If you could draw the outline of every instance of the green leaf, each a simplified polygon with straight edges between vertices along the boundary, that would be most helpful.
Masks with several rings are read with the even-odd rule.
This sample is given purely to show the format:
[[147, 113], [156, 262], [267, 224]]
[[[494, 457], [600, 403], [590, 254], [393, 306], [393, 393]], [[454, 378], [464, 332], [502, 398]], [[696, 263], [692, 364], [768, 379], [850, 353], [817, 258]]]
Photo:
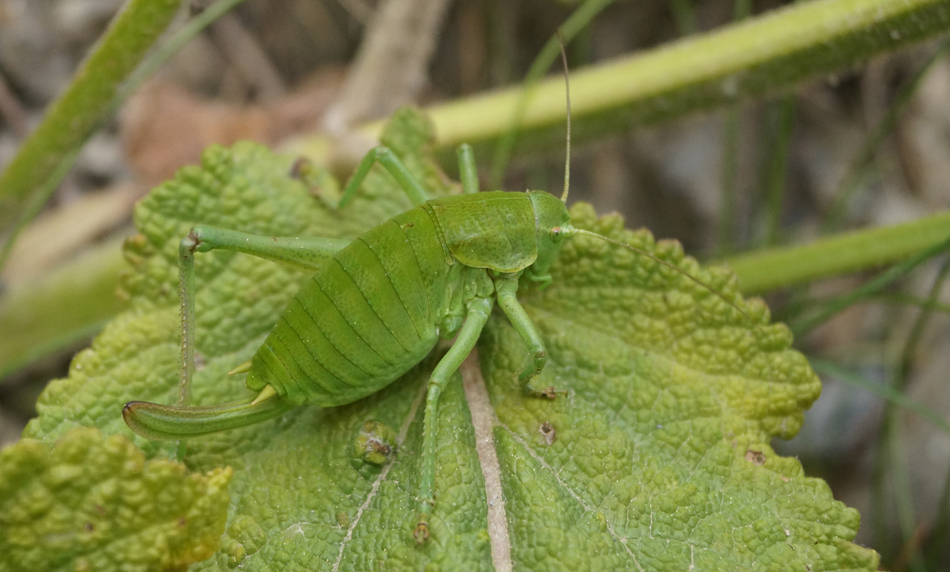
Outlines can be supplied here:
[[[556, 281], [544, 291], [528, 290], [520, 296], [548, 345], [550, 360], [538, 384], [568, 391], [555, 401], [523, 396], [515, 381], [528, 353], [501, 313], [493, 316], [482, 338], [477, 361], [470, 359], [444, 393], [439, 421], [435, 506], [429, 542], [416, 548], [413, 538], [425, 382], [442, 349], [385, 390], [351, 405], [329, 409], [301, 407], [273, 422], [188, 441], [187, 465], [196, 471], [232, 466], [231, 504], [221, 550], [197, 569], [367, 570], [372, 568], [450, 570], [689, 569], [736, 569], [756, 567], [875, 570], [877, 554], [851, 544], [858, 527], [858, 513], [835, 501], [823, 481], [806, 478], [796, 460], [778, 457], [769, 446], [771, 436], [793, 436], [821, 387], [802, 356], [789, 348], [792, 337], [783, 325], [770, 325], [764, 303], [739, 299], [731, 274], [721, 269], [702, 270], [671, 241], [655, 245], [647, 231], [625, 232], [618, 216], [597, 220], [588, 205], [572, 208], [573, 222], [650, 251], [710, 284], [743, 309], [746, 316], [694, 282], [646, 258], [592, 239], [575, 238], [552, 271]], [[134, 399], [173, 403], [177, 376], [177, 244], [195, 222], [262, 234], [353, 237], [410, 206], [385, 173], [374, 169], [356, 201], [341, 212], [330, 211], [300, 182], [288, 177], [293, 160], [246, 143], [207, 151], [201, 168], [187, 168], [140, 203], [135, 219], [141, 234], [125, 247], [132, 269], [122, 280], [131, 305], [74, 361], [69, 378], [52, 383], [38, 402], [39, 417], [26, 428], [29, 436], [49, 440], [79, 424], [131, 436], [120, 417], [122, 403]], [[241, 377], [225, 373], [252, 356], [305, 275], [243, 254], [215, 252], [197, 256], [197, 348], [202, 366], [195, 379], [195, 400], [204, 405], [246, 396]], [[395, 116], [383, 139], [435, 195], [457, 191], [420, 151], [432, 130], [419, 115], [405, 110]], [[133, 437], [150, 455], [166, 454], [172, 446]], [[392, 446], [366, 448], [372, 440]]]
[[[634, 569], [638, 570], [803, 569], [819, 570], [876, 569], [876, 554], [851, 544], [860, 522], [857, 512], [834, 500], [824, 481], [805, 477], [798, 460], [779, 457], [768, 444], [773, 436], [789, 438], [800, 430], [803, 412], [820, 395], [820, 383], [802, 354], [790, 349], [791, 335], [783, 324], [768, 324], [768, 311], [761, 299], [741, 302], [747, 318], [690, 279], [627, 251], [587, 237], [576, 239], [563, 249], [551, 288], [523, 296], [524, 303], [547, 343], [550, 361], [539, 384], [570, 388], [569, 397], [550, 404], [519, 394], [515, 383], [525, 353], [513, 328], [502, 319], [491, 322], [480, 356], [499, 425], [494, 429], [509, 506], [519, 515], [510, 522], [515, 559], [528, 570]], [[702, 269], [671, 240], [655, 244], [647, 230], [626, 231], [619, 215], [597, 219], [590, 205], [578, 204], [571, 211], [572, 223], [656, 254], [732, 298], [736, 291], [735, 278], [722, 268]], [[542, 427], [557, 434], [553, 444], [538, 436]]]
[[190, 564], [206, 559], [219, 548], [228, 502], [227, 486], [232, 474], [231, 469], [213, 469], [206, 475], [187, 473], [184, 465], [164, 460], [145, 461], [144, 456], [129, 440], [119, 434], [104, 439], [97, 429], [80, 428], [68, 432], [52, 446], [28, 438], [0, 452], [0, 555], [0, 571], [59, 571], [134, 570], [139, 571], [186, 570]]

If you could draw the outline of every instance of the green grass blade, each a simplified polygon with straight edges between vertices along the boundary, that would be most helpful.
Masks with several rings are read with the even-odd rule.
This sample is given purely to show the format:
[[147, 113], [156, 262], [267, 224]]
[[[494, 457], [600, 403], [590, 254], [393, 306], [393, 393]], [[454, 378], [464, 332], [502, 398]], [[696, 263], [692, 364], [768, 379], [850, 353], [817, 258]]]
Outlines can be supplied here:
[[[560, 54], [559, 40], [556, 36], [549, 39], [542, 50], [536, 57], [523, 81], [518, 101], [510, 120], [507, 130], [498, 142], [494, 152], [489, 183], [489, 189], [501, 188], [501, 183], [519, 133], [522, 122], [534, 95], [536, 85]], [[594, 17], [615, 1], [613, 0], [588, 0], [575, 10], [559, 29], [565, 44], [570, 42], [574, 37], [588, 26]]]
[[[173, 35], [171, 39], [158, 49], [150, 52], [143, 61], [127, 79], [117, 86], [114, 94], [108, 104], [98, 115], [95, 123], [86, 126], [87, 136], [73, 141], [74, 146], [61, 154], [55, 167], [37, 187], [27, 199], [21, 214], [0, 249], [0, 271], [4, 267], [19, 234], [40, 211], [55, 191], [59, 184], [70, 170], [79, 154], [86, 139], [106, 121], [118, 112], [121, 107], [138, 89], [142, 84], [185, 44], [217, 18], [244, 0], [220, 0], [192, 19]], [[77, 78], [73, 85], [83, 80]], [[2, 201], [2, 190], [0, 190], [0, 201]], [[0, 214], [0, 225], [4, 218]]]
[[852, 291], [829, 302], [815, 315], [792, 324], [790, 328], [797, 338], [802, 336], [815, 327], [823, 323], [836, 314], [857, 302], [870, 297], [874, 295], [890, 284], [902, 277], [924, 262], [950, 248], [950, 239], [945, 240], [922, 251], [896, 265]]
[[831, 232], [840, 228], [846, 216], [848, 207], [860, 190], [867, 187], [868, 171], [878, 148], [884, 139], [892, 133], [900, 117], [919, 87], [937, 62], [941, 60], [950, 50], [950, 39], [942, 41], [915, 73], [901, 88], [884, 116], [871, 132], [854, 158], [849, 165], [836, 190], [834, 202], [824, 222], [825, 231]]
[[950, 304], [940, 302], [917, 296], [896, 293], [894, 294], [883, 294], [875, 297], [876, 300], [886, 304], [913, 306], [923, 309], [944, 313], [950, 313]]
[[[721, 257], [731, 254], [734, 250], [735, 231], [734, 227], [737, 204], [737, 192], [738, 160], [740, 149], [740, 131], [741, 107], [735, 106], [725, 112], [723, 131], [723, 153], [720, 174], [720, 203], [718, 221], [718, 238], [717, 251]], [[735, 0], [733, 4], [733, 21], [740, 21], [748, 18], [751, 13], [751, 2], [747, 0]]]
[[779, 288], [801, 284], [820, 279], [889, 264], [925, 250], [945, 241], [950, 237], [950, 210], [911, 222], [892, 226], [858, 230], [820, 239], [805, 245], [778, 247], [735, 256], [722, 260], [730, 268], [738, 275], [743, 293], [760, 293]]
[[0, 226], [5, 225], [18, 216], [23, 206], [47, 181], [63, 160], [86, 140], [99, 125], [120, 85], [136, 67], [149, 48], [165, 30], [181, 4], [183, 0], [132, 0], [124, 6], [92, 53], [83, 63], [69, 87], [50, 107], [42, 122], [23, 144], [12, 161], [0, 176]]
[[938, 413], [891, 387], [875, 383], [861, 375], [836, 363], [813, 357], [809, 357], [809, 362], [814, 370], [822, 375], [835, 377], [850, 385], [877, 395], [891, 404], [909, 411], [926, 420], [943, 432], [950, 435], [950, 424]]
[[780, 242], [781, 215], [786, 189], [787, 168], [789, 147], [795, 120], [795, 101], [793, 96], [784, 96], [770, 105], [770, 113], [773, 117], [770, 136], [771, 142], [765, 178], [765, 234], [763, 238], [764, 245], [773, 246]]

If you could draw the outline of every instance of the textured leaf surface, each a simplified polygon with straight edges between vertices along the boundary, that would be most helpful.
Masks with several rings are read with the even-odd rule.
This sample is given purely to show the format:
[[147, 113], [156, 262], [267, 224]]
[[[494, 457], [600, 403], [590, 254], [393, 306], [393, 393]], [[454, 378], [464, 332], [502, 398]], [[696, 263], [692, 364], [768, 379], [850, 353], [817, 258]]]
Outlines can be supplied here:
[[217, 550], [225, 522], [231, 469], [214, 469], [207, 475], [186, 472], [184, 465], [163, 460], [145, 461], [143, 453], [122, 435], [104, 438], [98, 430], [80, 427], [69, 432], [51, 446], [28, 438], [0, 452], [0, 555], [0, 571], [70, 571], [121, 570], [138, 571], [184, 570], [192, 563], [206, 559]]
[[[483, 338], [482, 365], [499, 422], [494, 432], [510, 509], [517, 517], [510, 518], [514, 560], [529, 570], [629, 569], [634, 570], [819, 570], [876, 569], [876, 555], [851, 543], [860, 522], [857, 512], [834, 500], [824, 481], [804, 477], [799, 461], [777, 456], [768, 444], [772, 436], [791, 437], [800, 429], [803, 411], [820, 395], [820, 383], [802, 355], [790, 349], [791, 335], [783, 324], [768, 324], [768, 310], [760, 300], [738, 301], [746, 317], [691, 280], [642, 257], [583, 236], [564, 248], [550, 289], [524, 295], [525, 306], [547, 340], [550, 360], [540, 384], [569, 388], [569, 397], [548, 403], [523, 397], [513, 384], [525, 356], [515, 332], [505, 320], [495, 320]], [[732, 277], [722, 269], [702, 270], [673, 241], [655, 244], [647, 231], [624, 231], [620, 217], [596, 218], [589, 205], [576, 205], [571, 211], [573, 224], [650, 251], [731, 297], [736, 295]]]
[[[196, 471], [232, 466], [231, 502], [221, 550], [197, 569], [365, 570], [370, 569], [482, 570], [683, 569], [876, 569], [876, 554], [849, 543], [858, 528], [858, 513], [834, 501], [825, 483], [804, 477], [797, 461], [776, 456], [768, 444], [772, 436], [793, 436], [821, 387], [802, 356], [788, 348], [792, 339], [784, 326], [770, 325], [764, 304], [739, 300], [727, 273], [701, 270], [672, 243], [655, 245], [647, 232], [628, 233], [618, 218], [596, 219], [587, 205], [572, 209], [573, 223], [633, 243], [700, 277], [740, 304], [746, 316], [684, 277], [630, 252], [585, 238], [574, 238], [553, 270], [555, 281], [547, 290], [520, 294], [548, 345], [550, 361], [538, 384], [568, 391], [556, 401], [523, 397], [515, 380], [528, 354], [503, 315], [493, 316], [479, 346], [480, 370], [447, 388], [439, 421], [436, 496], [430, 542], [414, 547], [412, 502], [417, 489], [424, 383], [440, 351], [398, 382], [366, 400], [335, 409], [299, 408], [273, 422], [190, 441], [186, 463]], [[352, 237], [410, 206], [382, 171], [374, 170], [356, 201], [340, 213], [329, 211], [301, 183], [288, 177], [292, 161], [249, 143], [206, 151], [203, 168], [187, 168], [140, 203], [135, 219], [141, 235], [128, 243], [126, 254], [133, 267], [122, 283], [131, 306], [74, 362], [69, 378], [52, 383], [37, 404], [41, 415], [26, 429], [29, 436], [49, 440], [80, 424], [130, 436], [120, 417], [121, 404], [132, 399], [173, 402], [177, 363], [177, 243], [196, 222], [267, 235]], [[195, 401], [209, 405], [245, 395], [241, 377], [224, 374], [252, 355], [305, 275], [241, 254], [215, 252], [197, 257], [197, 348], [202, 366], [195, 379]], [[453, 190], [418, 151], [429, 136], [425, 121], [405, 111], [394, 120], [385, 139], [435, 195]], [[397, 449], [380, 464], [363, 455], [367, 427], [396, 436]], [[134, 438], [151, 455], [166, 454], [169, 446]]]

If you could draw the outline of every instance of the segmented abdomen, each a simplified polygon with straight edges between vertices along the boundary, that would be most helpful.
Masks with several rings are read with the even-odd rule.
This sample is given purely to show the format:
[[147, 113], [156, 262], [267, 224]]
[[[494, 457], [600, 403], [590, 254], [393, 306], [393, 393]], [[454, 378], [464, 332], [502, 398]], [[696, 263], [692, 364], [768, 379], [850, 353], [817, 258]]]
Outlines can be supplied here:
[[428, 210], [423, 207], [410, 210], [365, 233], [335, 255], [333, 260], [313, 274], [295, 296], [253, 359], [247, 382], [249, 388], [258, 391], [270, 383], [283, 398], [295, 404], [310, 403], [322, 406], [334, 406], [352, 402], [377, 391], [409, 370], [430, 352], [438, 339], [437, 322], [446, 305], [445, 295], [451, 260]]

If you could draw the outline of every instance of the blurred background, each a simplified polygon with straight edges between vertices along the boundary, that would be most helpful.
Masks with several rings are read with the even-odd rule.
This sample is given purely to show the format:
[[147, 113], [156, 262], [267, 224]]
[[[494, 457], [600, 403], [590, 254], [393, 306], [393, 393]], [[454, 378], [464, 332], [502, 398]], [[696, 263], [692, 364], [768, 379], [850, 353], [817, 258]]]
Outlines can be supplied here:
[[[336, 135], [412, 101], [422, 106], [520, 82], [540, 50], [577, 5], [544, 0], [246, 0], [191, 41], [156, 74], [89, 143], [43, 213], [23, 235], [0, 276], [0, 289], [21, 289], [90, 252], [113, 249], [130, 233], [133, 202], [184, 164], [196, 164], [207, 145], [252, 139], [278, 146], [298, 136], [323, 130]], [[950, 58], [944, 39], [916, 45], [799, 86], [791, 92], [608, 137], [574, 148], [571, 198], [593, 202], [600, 213], [621, 212], [630, 228], [647, 227], [659, 238], [676, 238], [692, 256], [708, 261], [767, 246], [806, 242], [836, 231], [915, 220], [950, 206]], [[862, 512], [862, 528], [857, 541], [881, 552], [887, 570], [936, 570], [950, 567], [950, 433], [950, 351], [950, 299], [942, 287], [948, 263], [940, 256], [795, 340], [801, 352], [845, 366], [856, 375], [822, 375], [824, 390], [795, 440], [773, 443], [782, 454], [799, 456], [809, 475], [826, 478], [838, 499]], [[122, 4], [121, 0], [0, 0], [0, 168], [6, 165]], [[780, 7], [784, 2], [740, 0], [637, 0], [611, 4], [567, 49], [572, 68], [646, 49]], [[16, 441], [48, 379], [65, 376], [72, 353], [86, 346], [101, 322], [69, 340], [57, 340], [55, 353], [38, 347], [0, 365], [0, 445]], [[876, 273], [846, 276], [765, 295], [776, 319], [795, 321], [807, 307], [853, 290]], [[552, 145], [553, 151], [515, 158], [505, 173], [505, 189], [561, 189], [564, 146]], [[932, 409], [945, 426], [889, 405], [866, 388], [873, 384], [894, 389]], [[402, 49], [398, 67], [373, 61], [373, 42]], [[211, 3], [193, 0], [182, 22]]]

